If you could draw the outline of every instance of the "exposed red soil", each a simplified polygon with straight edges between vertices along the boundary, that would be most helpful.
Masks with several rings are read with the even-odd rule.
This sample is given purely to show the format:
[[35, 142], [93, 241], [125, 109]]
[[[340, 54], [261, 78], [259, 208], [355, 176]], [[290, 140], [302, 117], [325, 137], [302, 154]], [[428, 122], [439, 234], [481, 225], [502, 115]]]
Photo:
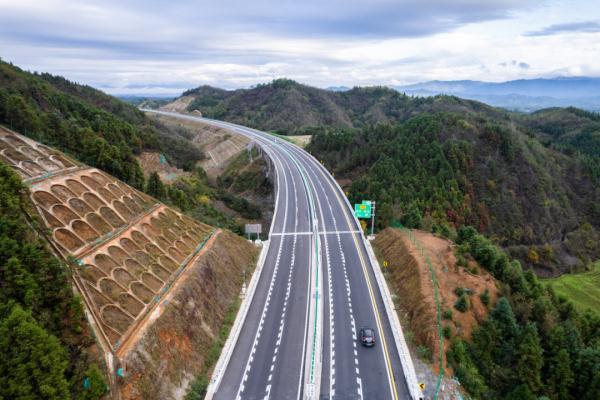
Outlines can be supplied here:
[[[402, 311], [407, 313], [411, 330], [414, 334], [415, 345], [427, 345], [433, 356], [433, 367], [437, 372], [439, 364], [439, 337], [436, 319], [436, 308], [434, 298], [434, 289], [429, 268], [426, 262], [425, 255], [420, 252], [405, 232], [396, 229], [388, 228], [377, 235], [373, 243], [380, 260], [385, 261], [390, 265], [384, 271], [390, 289], [397, 295], [397, 300]], [[412, 233], [429, 257], [437, 279], [442, 313], [446, 310], [452, 310], [452, 320], [442, 320], [442, 324], [451, 328], [453, 336], [469, 338], [474, 327], [484, 320], [489, 310], [482, 302], [479, 296], [487, 288], [491, 299], [490, 305], [494, 303], [498, 294], [498, 289], [492, 276], [482, 268], [478, 267], [479, 273], [475, 275], [456, 265], [454, 250], [455, 245], [450, 241], [425, 232], [413, 230]], [[455, 309], [454, 305], [458, 298], [455, 292], [455, 288], [467, 288], [471, 290], [469, 310], [463, 313]], [[444, 355], [450, 341], [444, 339]]]

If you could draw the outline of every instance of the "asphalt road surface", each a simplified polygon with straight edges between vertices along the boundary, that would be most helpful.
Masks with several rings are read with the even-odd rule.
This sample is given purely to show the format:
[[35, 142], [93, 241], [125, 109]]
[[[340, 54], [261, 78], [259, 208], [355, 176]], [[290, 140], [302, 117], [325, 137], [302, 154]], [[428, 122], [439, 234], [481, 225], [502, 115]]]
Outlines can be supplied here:
[[[226, 128], [248, 137], [260, 145], [270, 158], [276, 170], [276, 208], [270, 234], [270, 242], [262, 273], [238, 339], [214, 397], [220, 400], [243, 399], [302, 399], [308, 397], [312, 382], [320, 399], [406, 399], [410, 397], [390, 325], [362, 236], [349, 208], [335, 184], [334, 179], [318, 161], [305, 151], [286, 141], [266, 133], [229, 123], [174, 113], [158, 112], [166, 115], [208, 123]], [[371, 348], [362, 347], [357, 336], [362, 325], [375, 328], [377, 344]]]

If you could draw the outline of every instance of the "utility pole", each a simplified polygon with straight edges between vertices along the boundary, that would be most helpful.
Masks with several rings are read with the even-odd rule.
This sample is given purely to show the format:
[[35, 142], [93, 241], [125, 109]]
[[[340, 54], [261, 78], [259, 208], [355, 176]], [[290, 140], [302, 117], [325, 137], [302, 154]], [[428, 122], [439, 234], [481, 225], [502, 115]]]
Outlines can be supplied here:
[[372, 218], [371, 231], [371, 235], [375, 234], [374, 233], [374, 224], [375, 218], [376, 202], [374, 201], [371, 202], [372, 207], [372, 211], [371, 214]]

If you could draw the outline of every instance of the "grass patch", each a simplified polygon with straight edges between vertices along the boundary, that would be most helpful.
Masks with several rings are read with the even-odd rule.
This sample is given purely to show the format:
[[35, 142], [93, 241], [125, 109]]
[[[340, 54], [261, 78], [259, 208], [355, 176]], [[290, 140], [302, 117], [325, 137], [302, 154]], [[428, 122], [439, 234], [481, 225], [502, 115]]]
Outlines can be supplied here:
[[572, 301], [577, 309], [582, 310], [590, 309], [600, 316], [600, 259], [593, 264], [592, 270], [587, 272], [574, 274], [565, 274], [557, 278], [546, 279], [542, 280], [547, 284], [552, 286], [556, 293], [565, 297]]

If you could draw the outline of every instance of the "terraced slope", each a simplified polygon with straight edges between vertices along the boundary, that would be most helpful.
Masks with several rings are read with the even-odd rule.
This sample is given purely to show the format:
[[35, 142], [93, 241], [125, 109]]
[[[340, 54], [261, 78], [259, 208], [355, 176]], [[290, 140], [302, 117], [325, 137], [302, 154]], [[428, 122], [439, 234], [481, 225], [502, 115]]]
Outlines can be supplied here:
[[18, 172], [30, 187], [32, 200], [48, 230], [48, 235], [53, 246], [64, 258], [75, 260], [74, 277], [104, 338], [112, 351], [117, 349], [185, 267], [193, 260], [195, 255], [213, 232], [212, 227], [197, 222], [157, 202], [150, 197], [98, 170], [78, 163], [58, 152], [6, 129], [0, 127], [0, 159]]

